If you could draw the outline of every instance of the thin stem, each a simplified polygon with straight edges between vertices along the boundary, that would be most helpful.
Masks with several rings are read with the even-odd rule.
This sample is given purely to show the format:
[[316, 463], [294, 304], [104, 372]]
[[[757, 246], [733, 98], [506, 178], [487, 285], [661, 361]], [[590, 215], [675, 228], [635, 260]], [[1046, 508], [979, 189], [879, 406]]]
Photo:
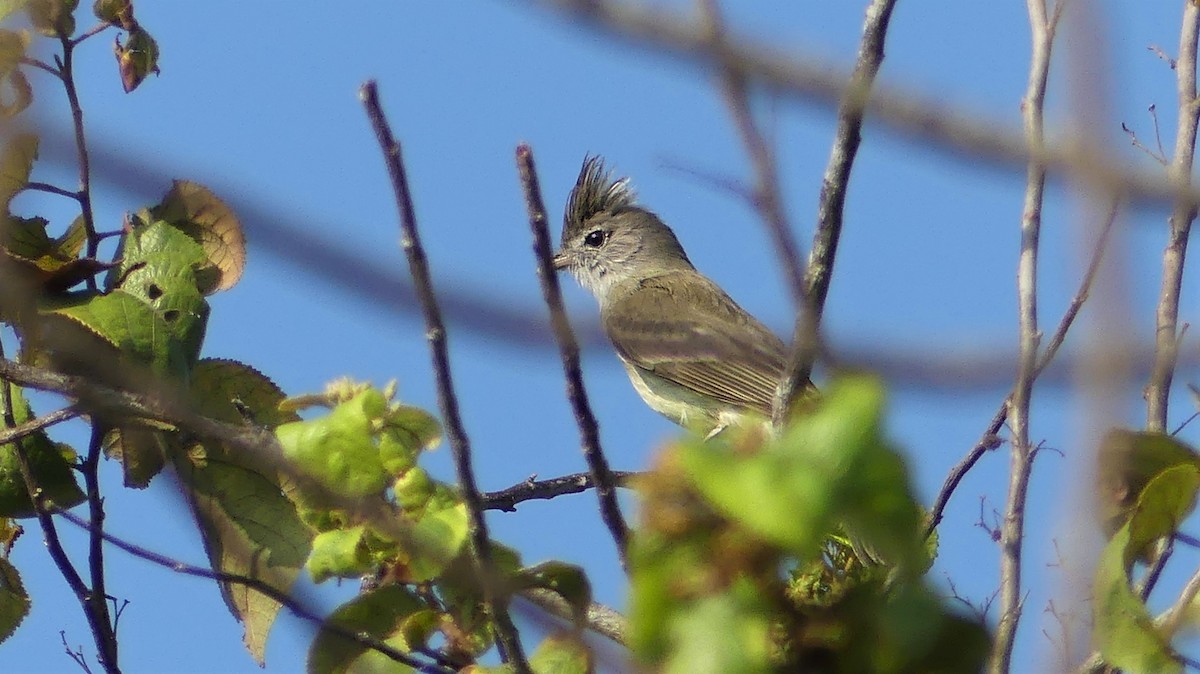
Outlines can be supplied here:
[[[1021, 581], [1026, 499], [1035, 451], [1030, 440], [1030, 413], [1033, 383], [1035, 379], [1040, 338], [1037, 315], [1037, 264], [1046, 168], [1039, 160], [1028, 165], [1021, 228], [1021, 240], [1017, 271], [1019, 347], [1017, 377], [1009, 408], [1012, 436], [1008, 495], [1001, 533], [1000, 586], [1000, 617], [989, 665], [992, 674], [1007, 674], [1011, 666], [1011, 658], [1021, 614], [1024, 592]], [[1028, 85], [1022, 106], [1027, 143], [1037, 154], [1044, 143], [1044, 106], [1054, 32], [1044, 0], [1027, 0], [1027, 8], [1031, 30], [1032, 52]]]
[[[62, 80], [71, 111], [78, 166], [79, 186], [77, 197], [80, 204], [87, 240], [86, 257], [95, 258], [97, 254], [99, 243], [96, 233], [91, 197], [90, 183], [91, 179], [90, 162], [85, 133], [83, 112], [79, 100], [73, 72], [75, 42], [66, 36], [60, 36], [63, 52], [60, 70]], [[89, 276], [87, 282], [89, 289], [96, 290], [95, 277]]]
[[382, 151], [395, 194], [402, 234], [401, 242], [409, 264], [415, 290], [422, 306], [438, 392], [439, 408], [443, 417], [460, 487], [470, 516], [472, 545], [477, 576], [482, 586], [485, 602], [492, 618], [502, 660], [513, 665], [519, 674], [529, 674], [530, 670], [520, 643], [519, 636], [508, 612], [508, 598], [506, 592], [497, 588], [493, 576], [491, 546], [481, 498], [471, 462], [470, 444], [462, 423], [451, 376], [445, 330], [433, 288], [427, 261], [417, 230], [415, 214], [399, 144], [394, 138], [379, 101], [376, 83], [372, 79], [360, 88], [360, 96]]
[[[89, 570], [92, 590], [89, 597], [89, 603], [98, 620], [102, 620], [107, 625], [113, 625], [108, 610], [103, 551], [103, 537], [105, 514], [99, 483], [99, 460], [102, 453], [102, 444], [104, 433], [101, 423], [97, 419], [93, 419], [90, 440], [81, 471], [84, 477], [89, 513]], [[107, 649], [102, 651], [102, 662], [118, 663], [118, 644], [115, 634], [115, 627], [110, 627], [111, 638], [106, 640]]]
[[557, 276], [553, 267], [548, 220], [537, 177], [532, 151], [528, 146], [522, 145], [517, 148], [516, 158], [528, 210], [538, 274], [544, 301], [548, 307], [566, 381], [567, 397], [572, 407], [580, 435], [583, 453], [596, 489], [601, 517], [615, 542], [622, 565], [627, 570], [628, 529], [620, 509], [616, 493], [616, 480], [600, 445], [598, 425], [589, 403], [580, 367], [579, 349], [565, 311]]
[[42, 416], [31, 419], [25, 422], [0, 431], [0, 445], [15, 442], [59, 423], [76, 418], [81, 414], [73, 405]]
[[72, 46], [77, 46], [84, 41], [98, 34], [111, 27], [113, 25], [107, 22], [103, 22], [95, 25], [91, 28], [71, 40]]
[[54, 194], [72, 199], [72, 200], [80, 201], [80, 193], [64, 189], [50, 184], [39, 182], [28, 182], [21, 189], [26, 190], [39, 191]]
[[[1156, 331], [1154, 363], [1146, 391], [1147, 405], [1147, 426], [1148, 430], [1164, 432], [1167, 428], [1169, 395], [1177, 359], [1178, 341], [1178, 312], [1189, 234], [1197, 211], [1195, 203], [1180, 200], [1175, 206], [1170, 217], [1168, 240], [1163, 256], [1163, 273], [1156, 315]], [[1197, 85], [1196, 80], [1198, 27], [1200, 11], [1194, 3], [1185, 3], [1179, 50], [1176, 66], [1179, 119], [1173, 157], [1168, 172], [1168, 180], [1173, 186], [1184, 187], [1190, 185], [1200, 111], [1197, 105]]]

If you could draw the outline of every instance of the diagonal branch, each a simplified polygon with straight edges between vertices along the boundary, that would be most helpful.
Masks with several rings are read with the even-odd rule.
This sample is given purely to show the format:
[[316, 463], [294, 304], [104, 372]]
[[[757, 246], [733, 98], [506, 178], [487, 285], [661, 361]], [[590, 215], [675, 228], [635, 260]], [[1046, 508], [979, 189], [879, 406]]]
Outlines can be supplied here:
[[541, 194], [531, 149], [525, 144], [517, 148], [516, 157], [521, 180], [524, 189], [534, 243], [533, 247], [537, 262], [537, 272], [541, 286], [544, 300], [548, 307], [567, 386], [567, 393], [580, 433], [583, 451], [597, 494], [601, 517], [615, 542], [622, 565], [627, 569], [628, 530], [617, 501], [616, 480], [600, 445], [598, 425], [589, 403], [580, 368], [579, 348], [566, 315], [558, 282], [551, 258], [551, 246], [545, 206]]
[[[508, 488], [493, 492], [486, 492], [481, 495], [485, 509], [493, 509], [515, 513], [517, 504], [530, 500], [549, 500], [558, 496], [583, 492], [595, 486], [594, 477], [591, 473], [578, 473], [540, 481], [532, 477], [527, 480]], [[611, 471], [616, 486], [627, 486], [630, 480], [639, 474], [628, 471]]]
[[[1110, 206], [1087, 269], [1076, 292], [1040, 358], [1035, 369], [1035, 379], [1041, 375], [1057, 355], [1083, 305], [1089, 297], [1091, 288], [1105, 254], [1118, 211], [1118, 206], [1115, 201]], [[1011, 392], [1002, 403], [979, 440], [968, 453], [948, 474], [931, 509], [924, 537], [929, 536], [942, 521], [948, 502], [961, 481], [985, 453], [1001, 445], [999, 434], [1008, 418], [1013, 396]]]
[[408, 260], [415, 290], [422, 307], [437, 387], [439, 408], [442, 414], [459, 482], [470, 517], [471, 538], [477, 576], [482, 586], [485, 601], [492, 619], [502, 660], [513, 665], [518, 674], [529, 674], [530, 670], [521, 646], [516, 628], [508, 612], [508, 599], [506, 592], [497, 587], [493, 577], [492, 551], [482, 501], [472, 465], [470, 443], [463, 426], [451, 375], [445, 330], [437, 300], [434, 294], [428, 263], [418, 234], [414, 209], [399, 144], [395, 139], [380, 105], [376, 83], [371, 79], [360, 88], [360, 96], [384, 156], [399, 212], [402, 235], [401, 243]]

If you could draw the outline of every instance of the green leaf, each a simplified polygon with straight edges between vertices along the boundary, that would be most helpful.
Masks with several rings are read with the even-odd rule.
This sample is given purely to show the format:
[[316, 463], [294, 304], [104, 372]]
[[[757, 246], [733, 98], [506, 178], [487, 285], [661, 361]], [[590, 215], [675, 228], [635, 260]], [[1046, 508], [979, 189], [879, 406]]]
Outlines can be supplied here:
[[188, 360], [177, 338], [177, 332], [185, 321], [204, 323], [206, 315], [177, 316], [171, 325], [143, 300], [123, 290], [119, 289], [103, 295], [86, 292], [46, 301], [43, 311], [44, 316], [65, 320], [45, 330], [46, 347], [64, 360], [72, 361], [71, 371], [93, 372], [105, 362], [96, 362], [99, 355], [90, 349], [79, 349], [80, 344], [87, 344], [77, 333], [82, 329], [117, 349], [127, 361], [148, 366], [154, 373], [184, 378], [188, 371]]
[[161, 202], [150, 209], [152, 217], [168, 222], [193, 239], [204, 250], [206, 267], [212, 271], [201, 286], [201, 292], [208, 294], [230, 288], [238, 282], [245, 266], [246, 251], [242, 225], [231, 209], [205, 186], [191, 181], [176, 180]]
[[21, 580], [19, 572], [6, 557], [0, 557], [0, 644], [10, 637], [30, 611], [31, 602]]
[[770, 664], [772, 611], [770, 604], [749, 581], [739, 580], [727, 592], [699, 599], [687, 611], [674, 614], [668, 627], [674, 642], [674, 648], [661, 671], [667, 674], [764, 674], [775, 671]]
[[[360, 595], [340, 607], [328, 618], [327, 623], [341, 627], [354, 633], [364, 633], [381, 640], [402, 652], [411, 650], [400, 628], [408, 618], [427, 609], [423, 601], [401, 585], [391, 584]], [[309, 674], [342, 674], [350, 672], [406, 673], [414, 670], [345, 637], [323, 628], [314, 640], [309, 650], [307, 670]]]
[[813, 412], [797, 419], [781, 436], [754, 454], [739, 451], [730, 443], [693, 441], [682, 446], [683, 464], [699, 489], [717, 508], [766, 539], [780, 545], [802, 560], [813, 559], [838, 522], [856, 530], [851, 533], [892, 563], [924, 564], [924, 556], [917, 534], [921, 515], [909, 491], [907, 473], [902, 460], [882, 437], [884, 389], [876, 379], [859, 376], [835, 380]]
[[363, 576], [371, 568], [371, 559], [363, 539], [367, 531], [366, 524], [346, 529], [339, 529], [320, 533], [313, 540], [312, 551], [306, 564], [308, 570], [314, 582], [319, 583], [331, 577], [353, 578]]
[[156, 40], [138, 24], [130, 28], [127, 42], [123, 44], [118, 40], [115, 50], [122, 85], [125, 92], [130, 93], [138, 87], [150, 73], [159, 73], [158, 65], [159, 51]]
[[285, 456], [292, 461], [307, 475], [335, 494], [348, 497], [359, 497], [383, 492], [388, 482], [375, 441], [375, 421], [382, 418], [386, 405], [385, 397], [376, 389], [370, 389], [334, 407], [326, 417], [284, 424], [276, 428], [276, 434], [284, 450]]
[[[64, 445], [59, 445], [51, 441], [44, 431], [39, 431], [18, 441], [27, 458], [32, 478], [40, 490], [46, 507], [70, 508], [82, 502], [86, 497], [76, 483], [74, 474], [64, 452], [70, 450]], [[24, 518], [34, 516], [36, 512], [25, 481], [20, 469], [20, 463], [15, 442], [0, 445], [0, 517]], [[9, 387], [13, 405], [14, 423], [20, 424], [33, 419], [33, 413], [20, 388], [10, 383], [0, 383]]]
[[469, 519], [465, 503], [457, 502], [448, 507], [426, 511], [413, 527], [410, 553], [408, 582], [423, 582], [437, 579], [459, 555], [466, 543], [469, 532]]
[[1101, 555], [1094, 582], [1094, 608], [1095, 638], [1099, 651], [1108, 664], [1133, 672], [1182, 672], [1183, 668], [1169, 645], [1167, 637], [1156, 628], [1146, 606], [1130, 587], [1130, 573], [1134, 562], [1152, 542], [1173, 532], [1194, 506], [1197, 490], [1200, 486], [1200, 468], [1191, 464], [1179, 464], [1167, 468], [1149, 480], [1138, 496], [1135, 509], [1128, 521], [1116, 531]]
[[24, 8], [29, 0], [0, 0], [0, 21], [2, 21], [14, 13]]
[[529, 663], [534, 674], [590, 674], [594, 669], [590, 650], [573, 635], [554, 635], [546, 638], [529, 658]]
[[180, 451], [180, 443], [172, 428], [164, 426], [156, 427], [135, 422], [125, 422], [107, 434], [103, 444], [105, 455], [110, 459], [120, 461], [122, 468], [124, 486], [137, 489], [146, 488], [150, 483], [163, 469], [169, 456]]
[[29, 277], [38, 280], [46, 293], [56, 294], [108, 268], [109, 264], [94, 259], [78, 257], [86, 238], [83, 226], [82, 216], [78, 217], [63, 235], [52, 239], [47, 233], [47, 221], [41, 217], [29, 218], [9, 216], [0, 230], [0, 246], [6, 251], [11, 262], [22, 267]]
[[[233, 451], [219, 445], [205, 444], [202, 460], [195, 460], [196, 452], [173, 456], [176, 469], [197, 521], [213, 569], [257, 579], [282, 592], [288, 592], [309, 555], [313, 533], [302, 522], [286, 492], [295, 488], [278, 475], [261, 472], [260, 465], [271, 463], [265, 457], [245, 457], [245, 452]], [[245, 626], [244, 643], [260, 666], [263, 662], [267, 634], [281, 606], [279, 602], [242, 584], [220, 583], [222, 594], [231, 612]]]

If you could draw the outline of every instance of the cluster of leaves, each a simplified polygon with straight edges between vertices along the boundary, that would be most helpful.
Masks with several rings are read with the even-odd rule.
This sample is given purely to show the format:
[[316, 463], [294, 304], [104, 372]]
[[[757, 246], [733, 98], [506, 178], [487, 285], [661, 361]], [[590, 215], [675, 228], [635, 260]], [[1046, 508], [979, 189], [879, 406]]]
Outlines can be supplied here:
[[[507, 595], [530, 587], [555, 591], [575, 608], [579, 624], [592, 595], [581, 569], [555, 561], [524, 568], [516, 551], [497, 543], [492, 544], [493, 567], [484, 581], [475, 573], [468, 542], [469, 520], [466, 505], [453, 487], [434, 479], [417, 463], [420, 455], [440, 442], [440, 425], [423, 410], [391, 401], [395, 385], [382, 390], [348, 382], [336, 382], [322, 396], [309, 396], [285, 402], [285, 409], [314, 405], [330, 408], [325, 416], [281, 425], [275, 431], [300, 488], [293, 493], [301, 518], [317, 532], [306, 566], [314, 580], [370, 577], [363, 592], [333, 613], [329, 624], [357, 634], [366, 633], [405, 653], [424, 653], [438, 644], [440, 659], [458, 668], [473, 665], [478, 672], [493, 671], [476, 663], [494, 644], [490, 617], [484, 611], [482, 582], [490, 582]], [[309, 657], [309, 672], [372, 671], [410, 671], [401, 665], [326, 626], [314, 641]], [[574, 662], [574, 668], [553, 670], [586, 672], [590, 656], [570, 632], [546, 640], [532, 660], [535, 671], [547, 671], [548, 663]]]
[[990, 645], [984, 627], [948, 610], [920, 579], [931, 559], [922, 538], [922, 512], [912, 498], [903, 461], [882, 435], [883, 390], [877, 380], [851, 376], [834, 382], [813, 410], [797, 419], [778, 439], [763, 439], [756, 430], [714, 441], [685, 440], [666, 451], [638, 487], [644, 496], [643, 525], [632, 546], [631, 642], [639, 658], [661, 671], [718, 672], [808, 671], [837, 672], [977, 672]]
[[1103, 438], [1099, 452], [1098, 488], [1101, 522], [1110, 537], [1101, 555], [1094, 580], [1094, 629], [1097, 646], [1106, 663], [1130, 672], [1183, 672], [1183, 664], [1170, 644], [1182, 626], [1196, 623], [1198, 616], [1192, 602], [1181, 608], [1182, 614], [1170, 621], [1155, 621], [1144, 601], [1131, 587], [1134, 565], [1148, 560], [1156, 543], [1165, 537], [1173, 535], [1195, 505], [1200, 484], [1200, 455], [1191, 447], [1167, 434], [1114, 429]]

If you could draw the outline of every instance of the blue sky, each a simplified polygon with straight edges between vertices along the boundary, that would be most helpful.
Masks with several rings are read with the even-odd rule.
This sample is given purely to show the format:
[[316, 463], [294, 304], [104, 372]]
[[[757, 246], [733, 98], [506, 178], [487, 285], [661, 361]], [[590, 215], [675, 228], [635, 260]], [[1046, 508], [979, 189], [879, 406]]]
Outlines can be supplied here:
[[[788, 296], [761, 224], [744, 202], [667, 164], [745, 180], [749, 167], [710, 73], [585, 28], [526, 3], [171, 3], [141, 1], [136, 15], [160, 43], [162, 74], [128, 97], [120, 92], [107, 32], [79, 49], [80, 91], [92, 143], [141, 166], [156, 179], [129, 192], [97, 168], [97, 214], [104, 230], [118, 226], [123, 213], [155, 201], [176, 177], [205, 182], [242, 214], [249, 245], [249, 263], [240, 285], [214, 298], [204, 354], [250, 362], [291, 393], [313, 392], [335, 377], [399, 381], [402, 399], [434, 410], [435, 395], [418, 312], [347, 286], [334, 270], [307, 268], [255, 233], [270, 225], [301, 230], [361, 265], [406, 277], [390, 189], [356, 89], [374, 77], [405, 156], [423, 236], [438, 289], [482, 296], [500, 306], [544, 317], [512, 150], [521, 141], [532, 145], [554, 225], [585, 153], [600, 153], [676, 231], [694, 263], [782, 335], [790, 323]], [[1012, 350], [1016, 340], [1015, 269], [1023, 174], [973, 165], [868, 124], [847, 205], [846, 229], [827, 311], [827, 335], [834, 350], [939, 355]], [[553, 347], [515, 345], [452, 315], [448, 325], [452, 363], [483, 489], [585, 470]], [[881, 79], [1016, 128], [1026, 76], [1029, 28], [1019, 3], [934, 1], [898, 4]], [[178, 575], [111, 550], [108, 592], [129, 602], [118, 628], [126, 671], [258, 671], [241, 645], [241, 633], [211, 583]], [[1121, 121], [1152, 138], [1146, 107], [1157, 103], [1166, 143], [1173, 133], [1174, 75], [1147, 47], [1176, 50], [1178, 10], [1149, 3], [1133, 8], [1109, 2], [1108, 61], [1090, 64], [1109, 84], [1111, 124], [1093, 131], [1135, 165], [1151, 166], [1118, 128]], [[1006, 392], [1003, 385], [982, 390], [920, 389], [896, 381], [888, 427], [910, 457], [920, 493], [929, 502], [948, 471], [979, 437]], [[529, 563], [556, 557], [586, 566], [602, 602], [622, 606], [623, 581], [591, 493], [522, 505], [516, 513], [490, 515], [494, 536], [519, 548]], [[90, 654], [94, 649], [81, 614], [31, 526], [13, 554], [33, 594], [34, 612], [3, 649], [6, 666], [15, 671], [78, 671], [61, 649], [59, 631]], [[835, 118], [831, 109], [758, 91], [753, 102], [778, 151], [786, 201], [795, 232], [806, 249]], [[855, 57], [865, 2], [792, 0], [729, 7], [733, 30], [846, 69]], [[942, 554], [932, 578], [952, 578], [960, 594], [980, 602], [997, 586], [997, 548], [975, 523], [984, 496], [987, 509], [1003, 507], [1006, 458], [996, 452], [963, 483], [942, 527]], [[640, 469], [676, 429], [640, 403], [608, 349], [585, 352], [584, 372], [610, 461], [618, 469]], [[1034, 475], [1028, 561], [1031, 590], [1017, 661], [1029, 665], [1047, 655], [1045, 601], [1062, 576], [1053, 569], [1052, 529], [1068, 513], [1066, 460], [1046, 452]], [[182, 503], [161, 479], [142, 493], [122, 489], [118, 465], [104, 465], [110, 532], [182, 560], [203, 564], [205, 555]], [[1056, 183], [1044, 213], [1042, 317], [1049, 332], [1072, 294], [1084, 254], [1072, 244], [1077, 211]], [[1149, 335], [1166, 213], [1152, 209], [1125, 217], [1134, 333]], [[1102, 430], [1078, 426], [1081, 397], [1060, 386], [1038, 390], [1032, 434], [1067, 454]], [[283, 615], [268, 644], [267, 672], [299, 671], [313, 630], [304, 621]], [[48, 78], [35, 76], [35, 118], [50, 136], [66, 133], [65, 100]], [[1050, 133], [1062, 132], [1066, 60], [1058, 59], [1052, 81]], [[596, 324], [595, 302], [566, 282], [571, 319], [582, 329]], [[54, 198], [26, 194], [16, 205], [66, 220], [74, 214]], [[74, 167], [46, 162], [34, 177], [71, 186]], [[352, 583], [313, 592], [326, 608], [353, 595]], [[1140, 382], [1128, 392], [1127, 424], [1141, 423]], [[429, 457], [435, 473], [451, 479], [448, 451]], [[1185, 290], [1182, 317], [1195, 318], [1195, 298]], [[1179, 396], [1172, 417], [1178, 423], [1191, 411]], [[1175, 569], [1186, 575], [1197, 556], [1184, 554]], [[78, 559], [82, 538], [69, 536]], [[550, 335], [540, 322], [528, 334]]]

